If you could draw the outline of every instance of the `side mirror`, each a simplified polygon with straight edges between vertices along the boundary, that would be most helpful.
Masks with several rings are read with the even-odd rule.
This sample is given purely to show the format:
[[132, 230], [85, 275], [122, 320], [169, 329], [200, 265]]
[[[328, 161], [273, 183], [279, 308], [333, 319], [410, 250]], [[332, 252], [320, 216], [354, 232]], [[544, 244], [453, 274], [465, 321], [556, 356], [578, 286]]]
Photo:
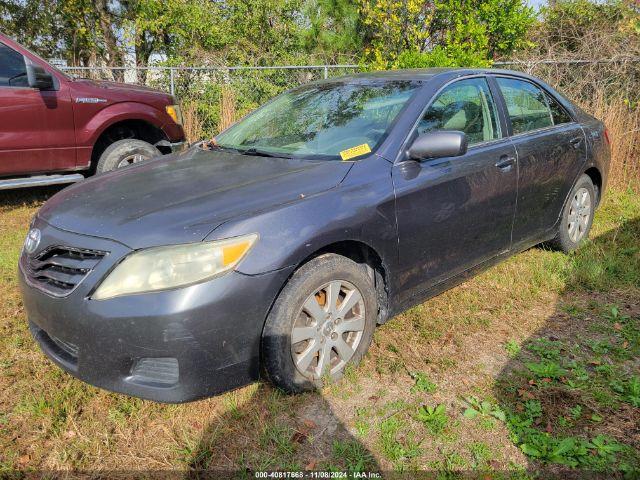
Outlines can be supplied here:
[[433, 131], [421, 135], [416, 138], [409, 149], [408, 154], [411, 159], [418, 160], [423, 160], [433, 158], [437, 158], [459, 156], [463, 155], [467, 152], [468, 142], [466, 135], [460, 131]]
[[34, 88], [41, 90], [51, 90], [54, 86], [53, 76], [42, 67], [36, 64], [28, 63], [26, 66], [27, 78], [29, 87]]

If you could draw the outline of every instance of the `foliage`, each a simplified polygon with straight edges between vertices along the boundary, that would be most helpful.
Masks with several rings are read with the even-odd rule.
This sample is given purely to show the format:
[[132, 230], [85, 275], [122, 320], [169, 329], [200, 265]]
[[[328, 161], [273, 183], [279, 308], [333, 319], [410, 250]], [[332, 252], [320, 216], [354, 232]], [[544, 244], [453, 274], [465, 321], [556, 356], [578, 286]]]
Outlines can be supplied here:
[[323, 59], [323, 63], [340, 61], [340, 55], [350, 56], [360, 51], [361, 47], [361, 37], [359, 33], [360, 23], [360, 12], [356, 3], [351, 0], [310, 0], [303, 3], [302, 15], [308, 19], [308, 28], [301, 28], [301, 40], [304, 51], [308, 53], [315, 53]]
[[636, 375], [622, 381], [615, 381], [611, 383], [611, 386], [614, 391], [621, 395], [622, 399], [635, 407], [640, 407], [640, 376]]
[[62, 56], [71, 64], [95, 65], [104, 60], [109, 64], [122, 63], [126, 52], [134, 49], [137, 65], [145, 65], [154, 59], [166, 60], [171, 65], [190, 63], [215, 65], [234, 64], [267, 65], [278, 63], [306, 63], [315, 58], [325, 62], [361, 56], [364, 63], [372, 68], [415, 66], [487, 66], [493, 58], [508, 54], [526, 45], [524, 36], [533, 19], [532, 10], [520, 0], [437, 0], [431, 3], [420, 0], [306, 0], [178, 0], [171, 2], [156, 0], [115, 1], [97, 0], [9, 0], [1, 4], [0, 27], [46, 56]]
[[449, 419], [446, 413], [446, 408], [444, 404], [439, 404], [434, 407], [426, 405], [419, 407], [416, 415], [416, 419], [423, 423], [430, 432], [436, 435], [440, 434], [446, 428]]
[[102, 31], [96, 27], [99, 22], [100, 12], [90, 0], [7, 0], [0, 3], [0, 30], [14, 37], [20, 42], [46, 57], [61, 57], [73, 64], [87, 65], [89, 61], [106, 56], [107, 52], [104, 44]]
[[493, 417], [504, 422], [505, 418], [505, 414], [500, 407], [486, 400], [482, 401], [476, 397], [470, 396], [465, 399], [468, 406], [463, 415], [467, 418], [473, 419], [477, 417]]
[[538, 46], [539, 51], [543, 54], [561, 55], [565, 53], [577, 53], [587, 58], [592, 55], [598, 58], [610, 57], [617, 53], [632, 55], [638, 51], [638, 40], [640, 33], [640, 11], [630, 2], [622, 0], [609, 0], [601, 2], [586, 0], [564, 0], [551, 3], [541, 10], [541, 18], [532, 34], [532, 39]]
[[516, 341], [512, 339], [505, 344], [505, 349], [508, 355], [513, 358], [514, 357], [518, 355], [521, 349], [521, 348], [520, 344]]
[[426, 374], [422, 372], [417, 372], [410, 374], [415, 381], [415, 385], [411, 389], [411, 393], [421, 392], [432, 393], [436, 392], [437, 386], [435, 383], [431, 382]]
[[524, 365], [538, 378], [543, 379], [558, 379], [567, 372], [557, 363], [553, 361], [544, 361], [536, 363], [532, 362], [528, 362]]
[[393, 462], [397, 469], [401, 467], [403, 461], [416, 457], [420, 454], [419, 444], [407, 435], [402, 434], [407, 428], [406, 423], [393, 415], [381, 422], [379, 427], [380, 431], [379, 442], [381, 453], [388, 459]]
[[365, 37], [364, 62], [372, 68], [407, 68], [441, 66], [489, 66], [494, 58], [509, 54], [528, 45], [525, 36], [534, 19], [532, 9], [519, 0], [477, 0], [471, 1], [449, 0], [437, 0], [433, 3], [414, 0], [399, 2], [391, 0], [379, 0], [372, 2], [361, 0]]
[[426, 27], [433, 19], [433, 11], [429, 8], [429, 4], [421, 0], [408, 0], [404, 1], [390, 0], [358, 0], [361, 13], [365, 46], [364, 51], [364, 63], [375, 69], [391, 66], [403, 51], [410, 50], [421, 52], [426, 49], [429, 32]]

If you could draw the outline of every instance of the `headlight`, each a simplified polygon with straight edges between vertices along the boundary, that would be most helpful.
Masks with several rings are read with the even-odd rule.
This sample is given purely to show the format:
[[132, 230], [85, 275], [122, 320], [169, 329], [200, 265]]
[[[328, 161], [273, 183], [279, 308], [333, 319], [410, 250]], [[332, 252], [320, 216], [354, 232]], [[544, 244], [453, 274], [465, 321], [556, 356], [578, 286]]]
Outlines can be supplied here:
[[218, 241], [163, 247], [155, 247], [135, 252], [126, 257], [101, 283], [92, 298], [98, 300], [106, 299], [118, 296], [169, 289], [199, 283], [234, 268], [246, 254], [258, 238], [257, 233]]
[[183, 121], [181, 110], [179, 105], [167, 105], [165, 108], [168, 115], [172, 118], [174, 122], [180, 125], [182, 125]]

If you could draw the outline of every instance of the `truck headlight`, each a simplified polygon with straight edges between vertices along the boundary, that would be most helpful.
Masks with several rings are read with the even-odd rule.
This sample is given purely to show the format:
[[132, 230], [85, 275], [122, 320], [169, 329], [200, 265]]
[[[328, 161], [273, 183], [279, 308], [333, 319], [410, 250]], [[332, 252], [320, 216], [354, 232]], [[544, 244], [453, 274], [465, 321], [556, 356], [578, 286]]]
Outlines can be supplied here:
[[96, 300], [102, 300], [118, 296], [169, 289], [199, 283], [226, 272], [235, 267], [250, 249], [258, 238], [257, 233], [238, 237], [216, 241], [144, 249], [129, 255], [109, 273], [92, 296]]
[[167, 105], [165, 108], [168, 115], [172, 118], [174, 122], [180, 125], [184, 124], [183, 123], [183, 119], [180, 106], [176, 104], [177, 105]]

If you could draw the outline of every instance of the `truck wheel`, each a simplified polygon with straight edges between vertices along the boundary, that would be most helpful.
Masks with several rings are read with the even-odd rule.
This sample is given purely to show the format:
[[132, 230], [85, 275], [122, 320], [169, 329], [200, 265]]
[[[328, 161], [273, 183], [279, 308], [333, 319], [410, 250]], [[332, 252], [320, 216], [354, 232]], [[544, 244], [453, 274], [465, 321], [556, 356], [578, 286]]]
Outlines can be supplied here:
[[568, 253], [576, 249], [584, 240], [588, 238], [594, 215], [597, 200], [593, 183], [588, 175], [584, 174], [577, 181], [566, 202], [563, 209], [561, 218], [555, 238], [545, 244], [550, 248]]
[[270, 382], [291, 394], [322, 387], [324, 379], [332, 381], [342, 377], [347, 366], [358, 364], [370, 345], [377, 319], [377, 306], [375, 288], [364, 267], [345, 257], [334, 254], [325, 254], [311, 260], [296, 271], [280, 293], [265, 323], [262, 341], [263, 365]]
[[107, 147], [100, 157], [96, 169], [96, 173], [102, 173], [115, 170], [133, 164], [148, 160], [162, 154], [159, 150], [148, 142], [136, 139], [125, 139], [114, 142]]

